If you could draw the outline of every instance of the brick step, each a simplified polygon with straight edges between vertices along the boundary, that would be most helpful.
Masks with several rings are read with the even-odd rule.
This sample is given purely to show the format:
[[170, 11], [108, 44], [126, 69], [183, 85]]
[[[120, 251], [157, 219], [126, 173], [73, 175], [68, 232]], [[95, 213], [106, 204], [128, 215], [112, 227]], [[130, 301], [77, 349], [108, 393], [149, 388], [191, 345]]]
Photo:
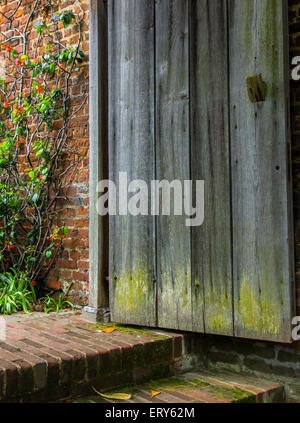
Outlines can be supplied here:
[[[116, 392], [130, 393], [132, 396], [130, 400], [126, 401], [121, 401], [104, 398], [98, 395], [94, 395], [71, 401], [77, 403], [184, 403], [234, 403], [238, 402], [245, 403], [275, 403], [284, 402], [284, 390], [283, 386], [259, 379], [246, 376], [238, 375], [228, 372], [219, 372], [215, 371], [211, 372], [199, 368], [197, 371], [189, 372], [163, 379], [156, 380], [136, 386], [132, 386], [116, 391], [108, 392], [112, 394]], [[152, 398], [151, 393], [152, 390], [160, 392], [160, 394]]]
[[71, 396], [76, 397], [91, 393], [93, 385], [100, 390], [141, 383], [159, 377], [166, 377], [173, 374], [176, 369], [181, 367], [183, 356], [184, 335], [158, 332], [154, 331], [120, 327], [112, 333], [104, 333], [100, 330], [103, 326], [87, 324], [80, 315], [75, 315], [71, 312], [57, 314], [49, 314], [33, 313], [29, 315], [18, 314], [4, 317], [6, 329], [4, 334], [1, 330], [0, 349], [0, 402], [23, 402], [36, 401], [45, 402], [54, 401]]
[[[48, 315], [37, 313], [26, 315], [18, 314], [4, 317], [5, 331], [1, 330], [0, 349], [0, 402], [28, 402], [33, 401], [48, 402], [72, 398], [84, 397], [81, 401], [101, 401], [101, 398], [86, 399], [85, 395], [93, 395], [93, 387], [102, 392], [127, 386], [136, 386], [132, 402], [174, 402], [178, 401], [221, 402], [229, 402], [239, 400], [266, 402], [279, 402], [283, 400], [283, 388], [277, 384], [230, 373], [210, 372], [203, 370], [182, 375], [183, 371], [189, 371], [197, 366], [197, 358], [193, 352], [193, 335], [113, 325], [118, 329], [110, 333], [105, 333], [100, 330], [109, 325], [95, 325], [85, 322], [80, 314], [67, 312], [58, 314], [52, 313]], [[149, 399], [149, 387], [155, 390], [161, 390], [162, 394], [153, 400]], [[157, 380], [147, 385], [142, 385], [152, 380]], [[3, 329], [3, 317], [1, 317], [1, 328]], [[167, 379], [173, 375], [176, 379]]]

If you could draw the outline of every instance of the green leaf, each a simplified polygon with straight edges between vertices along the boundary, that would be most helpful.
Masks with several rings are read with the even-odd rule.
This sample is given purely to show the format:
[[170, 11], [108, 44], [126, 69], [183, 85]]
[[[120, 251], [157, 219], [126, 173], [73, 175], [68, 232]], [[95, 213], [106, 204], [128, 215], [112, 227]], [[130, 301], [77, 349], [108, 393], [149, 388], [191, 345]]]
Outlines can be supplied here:
[[55, 70], [55, 64], [51, 63], [53, 64], [50, 64], [49, 69], [50, 74], [54, 74]]

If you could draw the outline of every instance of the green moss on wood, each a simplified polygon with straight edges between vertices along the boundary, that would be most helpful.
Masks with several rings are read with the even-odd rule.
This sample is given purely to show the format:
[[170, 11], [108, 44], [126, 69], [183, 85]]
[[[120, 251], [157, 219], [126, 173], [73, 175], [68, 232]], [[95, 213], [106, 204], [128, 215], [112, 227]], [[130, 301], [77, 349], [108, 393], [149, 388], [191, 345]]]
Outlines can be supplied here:
[[152, 276], [149, 272], [148, 268], [145, 266], [139, 265], [141, 266], [136, 266], [130, 271], [123, 272], [122, 274], [117, 276], [114, 296], [114, 300], [119, 316], [133, 316], [137, 317], [138, 315], [147, 313], [147, 309], [145, 307], [148, 300], [151, 304], [151, 294], [153, 297], [153, 290], [151, 286]]
[[238, 314], [240, 323], [246, 328], [262, 334], [267, 334], [278, 335], [281, 327], [281, 305], [275, 300], [275, 296], [270, 289], [266, 289], [263, 283], [261, 287], [261, 294], [259, 294], [258, 289], [251, 285], [245, 276], [241, 282], [239, 301], [236, 301], [235, 308]]
[[232, 326], [232, 303], [231, 296], [223, 290], [213, 287], [205, 291], [205, 318], [207, 327], [208, 327], [215, 331], [224, 332], [231, 330]]

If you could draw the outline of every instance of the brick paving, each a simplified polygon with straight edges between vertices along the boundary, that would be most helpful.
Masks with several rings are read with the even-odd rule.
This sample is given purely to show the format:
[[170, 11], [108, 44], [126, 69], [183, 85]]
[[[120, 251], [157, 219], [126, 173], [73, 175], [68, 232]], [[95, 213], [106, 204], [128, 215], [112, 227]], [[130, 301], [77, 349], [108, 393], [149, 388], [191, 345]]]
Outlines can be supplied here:
[[[205, 370], [177, 375], [170, 379], [179, 369], [191, 367], [185, 347], [189, 342], [189, 335], [176, 333], [119, 327], [113, 333], [103, 333], [98, 326], [85, 322], [80, 315], [70, 312], [57, 314], [48, 314], [34, 313], [30, 315], [18, 314], [0, 318], [0, 402], [35, 402], [72, 401], [78, 397], [77, 402], [106, 402], [103, 398], [94, 395], [93, 387], [102, 392], [118, 389], [129, 390], [134, 395], [129, 402], [167, 402], [172, 403], [209, 402], [220, 403], [240, 400], [254, 402], [277, 402], [282, 399], [283, 388], [276, 384], [229, 373], [209, 372]], [[150, 393], [152, 389], [160, 391], [160, 395], [152, 399]], [[6, 326], [5, 332], [3, 326], [3, 318]]]
[[[126, 401], [121, 401], [104, 398], [98, 395], [94, 395], [74, 400], [75, 403], [171, 403], [177, 404], [184, 403], [235, 403], [239, 402], [244, 403], [253, 403], [284, 402], [284, 389], [280, 385], [251, 377], [241, 376], [228, 372], [227, 373], [215, 371], [213, 373], [203, 369], [199, 369], [195, 371], [159, 380], [149, 382], [139, 386], [134, 386], [123, 389], [117, 392], [129, 393], [132, 395], [131, 399]], [[152, 390], [160, 392], [158, 396], [152, 397]], [[112, 394], [117, 391], [113, 391], [108, 394]]]
[[0, 401], [4, 402], [13, 401], [47, 401], [92, 393], [92, 385], [100, 389], [106, 389], [128, 384], [141, 382], [150, 378], [165, 376], [171, 374], [175, 361], [181, 357], [183, 335], [171, 334], [164, 335], [149, 331], [140, 331], [103, 333], [92, 325], [82, 320], [80, 315], [74, 315], [71, 311], [57, 315], [52, 313], [48, 315], [37, 313], [29, 315], [13, 315], [4, 317], [6, 325], [6, 338], [0, 341]]

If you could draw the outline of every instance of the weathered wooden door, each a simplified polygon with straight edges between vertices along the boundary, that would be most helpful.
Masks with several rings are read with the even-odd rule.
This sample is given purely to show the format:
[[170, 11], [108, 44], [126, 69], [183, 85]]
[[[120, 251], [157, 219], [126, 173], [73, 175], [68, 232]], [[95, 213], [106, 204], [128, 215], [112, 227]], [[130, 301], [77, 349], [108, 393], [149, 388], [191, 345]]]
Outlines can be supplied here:
[[[217, 334], [289, 342], [291, 337], [291, 318], [294, 307], [289, 151], [289, 114], [287, 16], [287, 0], [108, 0], [109, 52], [109, 157], [110, 179], [118, 185], [120, 171], [127, 174], [128, 184], [133, 180], [143, 180], [149, 188], [152, 180], [205, 180], [205, 217], [202, 226], [189, 227], [185, 225], [186, 216], [126, 215], [126, 198], [121, 198], [117, 215], [110, 217], [110, 299], [112, 318], [118, 322]], [[260, 73], [267, 86], [266, 101], [251, 103], [246, 86], [246, 77]], [[134, 186], [129, 186], [129, 191], [135, 192]]]

